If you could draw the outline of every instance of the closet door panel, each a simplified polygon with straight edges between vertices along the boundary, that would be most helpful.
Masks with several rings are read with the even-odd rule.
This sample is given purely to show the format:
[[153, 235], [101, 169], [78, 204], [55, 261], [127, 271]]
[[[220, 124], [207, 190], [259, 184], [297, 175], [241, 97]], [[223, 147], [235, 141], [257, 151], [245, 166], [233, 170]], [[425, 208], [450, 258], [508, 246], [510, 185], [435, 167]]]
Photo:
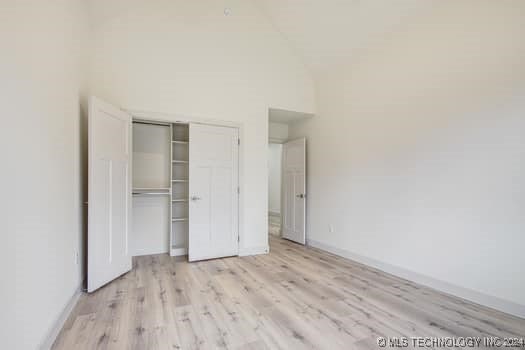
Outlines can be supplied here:
[[190, 124], [189, 173], [189, 257], [190, 261], [230, 256], [238, 254], [238, 129], [233, 128], [196, 124]]
[[[212, 212], [211, 207], [212, 201], [211, 194], [213, 193], [211, 188], [212, 176], [212, 171], [211, 167], [203, 166], [195, 166], [190, 170], [191, 174], [190, 193], [195, 194], [190, 197], [190, 236], [190, 241], [193, 247], [205, 248], [206, 254], [208, 254], [210, 242], [213, 241], [212, 222], [211, 218]], [[190, 248], [190, 254], [197, 255], [195, 249]]]
[[306, 211], [306, 139], [302, 138], [297, 140], [289, 141], [283, 145], [283, 206], [282, 210], [283, 214], [283, 237], [301, 244], [306, 244], [306, 225], [305, 225]]
[[131, 193], [130, 159], [131, 149], [131, 118], [128, 114], [92, 96], [89, 107], [89, 150], [88, 171], [89, 175], [88, 194], [88, 293], [93, 291], [131, 269], [131, 257], [128, 251], [128, 237], [130, 225]]

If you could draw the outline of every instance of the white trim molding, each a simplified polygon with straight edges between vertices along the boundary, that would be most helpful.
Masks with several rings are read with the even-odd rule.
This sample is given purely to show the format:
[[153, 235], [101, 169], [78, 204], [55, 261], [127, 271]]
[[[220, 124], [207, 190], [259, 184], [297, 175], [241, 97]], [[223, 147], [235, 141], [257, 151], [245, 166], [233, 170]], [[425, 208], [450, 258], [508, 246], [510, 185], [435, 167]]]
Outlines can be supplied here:
[[354, 253], [349, 251], [314, 240], [307, 239], [307, 245], [357, 262], [396, 276], [434, 289], [499, 311], [523, 318], [525, 318], [525, 305], [519, 304], [490, 295], [479, 292], [443, 281], [409, 270]]
[[75, 292], [69, 300], [65, 306], [63, 310], [53, 324], [53, 325], [49, 330], [46, 336], [39, 347], [40, 350], [46, 350], [51, 349], [55, 341], [72, 311], [76, 305], [82, 293], [80, 288], [75, 291]]

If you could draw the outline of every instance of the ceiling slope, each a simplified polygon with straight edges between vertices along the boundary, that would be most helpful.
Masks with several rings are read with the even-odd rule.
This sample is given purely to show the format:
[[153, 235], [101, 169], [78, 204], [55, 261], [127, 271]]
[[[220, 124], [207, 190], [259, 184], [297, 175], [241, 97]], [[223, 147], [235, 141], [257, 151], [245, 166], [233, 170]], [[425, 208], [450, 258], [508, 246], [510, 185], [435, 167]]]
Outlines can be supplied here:
[[434, 1], [430, 0], [266, 0], [254, 0], [261, 10], [268, 16], [275, 26], [294, 48], [312, 70], [314, 74], [333, 66], [338, 65], [350, 59], [361, 49], [380, 39], [396, 27], [404, 18], [417, 14], [420, 10], [428, 7]]

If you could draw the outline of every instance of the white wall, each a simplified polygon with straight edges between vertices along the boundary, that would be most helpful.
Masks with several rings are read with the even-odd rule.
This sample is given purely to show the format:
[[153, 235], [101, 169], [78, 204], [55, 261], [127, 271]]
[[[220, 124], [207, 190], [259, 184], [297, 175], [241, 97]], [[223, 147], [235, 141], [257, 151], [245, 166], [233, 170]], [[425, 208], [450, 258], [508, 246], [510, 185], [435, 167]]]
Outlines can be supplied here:
[[84, 62], [82, 49], [88, 28], [85, 8], [81, 1], [62, 0], [42, 2], [25, 0], [21, 1], [2, 1], [0, 8], [0, 41], [1, 45], [0, 66], [0, 104], [2, 108], [2, 126], [0, 130], [0, 147], [2, 154], [2, 169], [0, 176], [2, 184], [1, 231], [1, 294], [2, 306], [0, 330], [1, 347], [7, 349], [35, 349], [43, 342], [68, 302], [78, 289], [82, 279], [80, 265], [75, 265], [75, 253], [80, 251], [82, 222], [81, 218], [80, 141], [80, 104], [79, 96], [83, 81], [81, 74]]
[[[306, 70], [276, 31], [249, 1], [237, 0], [224, 1], [206, 0], [191, 1], [175, 0], [137, 0], [126, 2], [93, 0], [93, 11], [95, 22], [93, 71], [91, 75], [94, 94], [116, 105], [130, 109], [170, 113], [232, 121], [242, 123], [243, 162], [241, 192], [244, 202], [244, 214], [242, 220], [241, 252], [262, 252], [267, 246], [267, 183], [268, 107], [309, 112], [314, 110], [313, 82]], [[223, 15], [225, 5], [231, 8], [231, 16]]]
[[268, 207], [269, 213], [274, 214], [280, 214], [281, 210], [281, 165], [282, 145], [280, 144], [270, 143], [268, 146], [268, 184], [269, 188], [268, 195]]
[[288, 124], [281, 123], [269, 122], [268, 128], [269, 138], [272, 142], [281, 143], [285, 142], [288, 138], [289, 127]]
[[[525, 1], [447, 1], [437, 3], [426, 15], [406, 21], [382, 41], [355, 56], [346, 66], [336, 68], [318, 78], [318, 116], [290, 128], [290, 138], [306, 136], [308, 140], [308, 240], [312, 243], [397, 271], [405, 271], [407, 276], [422, 276], [419, 280], [438, 285], [453, 292], [525, 317], [525, 280], [522, 276], [525, 265], [525, 214], [525, 41], [517, 38], [525, 38]], [[334, 233], [329, 232], [329, 225], [333, 225]]]

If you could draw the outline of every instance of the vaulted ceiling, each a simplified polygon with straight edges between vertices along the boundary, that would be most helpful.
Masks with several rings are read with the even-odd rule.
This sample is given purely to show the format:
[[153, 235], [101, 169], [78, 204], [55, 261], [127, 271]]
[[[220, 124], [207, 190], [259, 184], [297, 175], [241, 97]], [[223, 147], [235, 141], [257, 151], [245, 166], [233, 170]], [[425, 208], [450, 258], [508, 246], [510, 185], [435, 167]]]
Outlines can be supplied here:
[[[374, 41], [383, 39], [401, 23], [407, 17], [417, 15], [437, 0], [252, 0], [254, 3], [288, 42], [292, 48], [313, 73], [321, 71], [347, 61], [361, 49], [373, 45]], [[95, 24], [121, 14], [136, 3], [144, 2], [148, 0], [88, 0]], [[222, 6], [231, 10], [234, 16], [237, 0], [219, 0]], [[216, 0], [208, 0], [216, 7]], [[150, 0], [161, 3], [166, 0]], [[202, 6], [206, 6], [205, 0]]]
[[369, 45], [387, 35], [389, 31], [394, 30], [405, 17], [416, 15], [431, 4], [433, 0], [254, 0], [260, 8], [268, 17], [310, 68], [315, 72], [321, 71], [350, 59], [359, 50]]

